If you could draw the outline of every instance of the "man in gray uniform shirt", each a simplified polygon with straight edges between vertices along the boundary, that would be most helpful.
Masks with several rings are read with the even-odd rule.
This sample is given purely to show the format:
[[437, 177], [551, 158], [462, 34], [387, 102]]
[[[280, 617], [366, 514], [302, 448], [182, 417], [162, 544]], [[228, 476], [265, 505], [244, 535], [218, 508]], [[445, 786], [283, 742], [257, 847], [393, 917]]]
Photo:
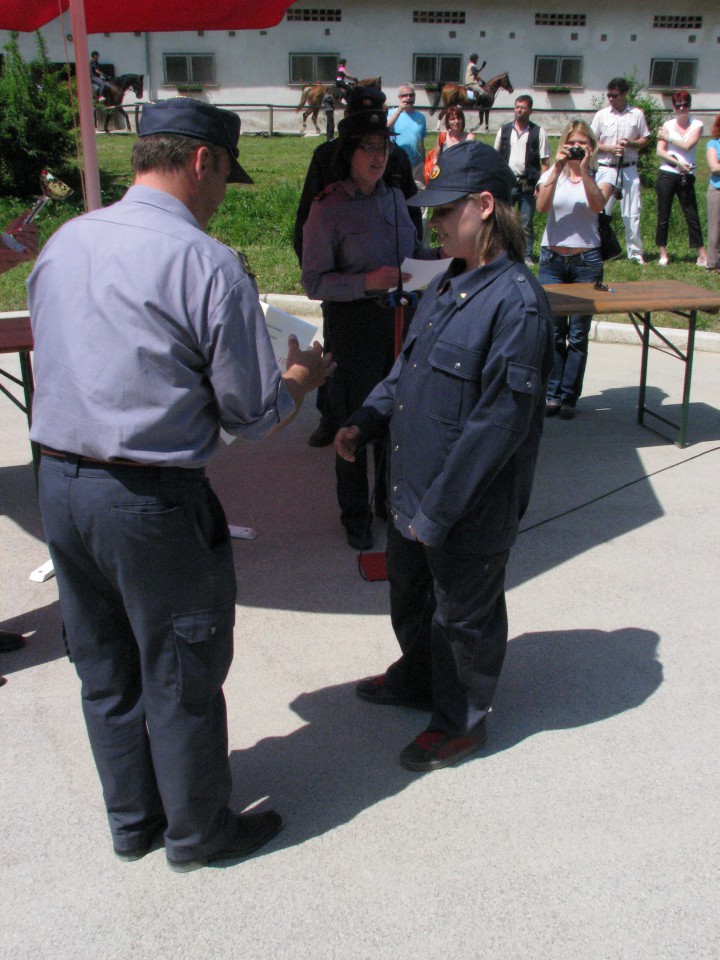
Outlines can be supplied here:
[[293, 417], [305, 394], [323, 382], [333, 366], [317, 345], [302, 353], [292, 337], [284, 375], [275, 362], [254, 282], [231, 250], [205, 234], [208, 221], [225, 196], [227, 182], [251, 182], [236, 160], [240, 123], [236, 115], [191, 99], [181, 98], [145, 105], [132, 158], [137, 180], [121, 202], [71, 221], [49, 240], [28, 283], [37, 382], [31, 436], [41, 447], [40, 500], [48, 546], [56, 571], [69, 655], [82, 682], [82, 702], [88, 733], [102, 785], [115, 852], [123, 861], [141, 858], [163, 830], [168, 865], [183, 873], [217, 859], [236, 859], [258, 848], [278, 832], [283, 822], [275, 811], [236, 815], [228, 807], [231, 790], [226, 711], [222, 687], [232, 659], [236, 582], [226, 517], [203, 472], [217, 444], [220, 427], [251, 440], [260, 439]]

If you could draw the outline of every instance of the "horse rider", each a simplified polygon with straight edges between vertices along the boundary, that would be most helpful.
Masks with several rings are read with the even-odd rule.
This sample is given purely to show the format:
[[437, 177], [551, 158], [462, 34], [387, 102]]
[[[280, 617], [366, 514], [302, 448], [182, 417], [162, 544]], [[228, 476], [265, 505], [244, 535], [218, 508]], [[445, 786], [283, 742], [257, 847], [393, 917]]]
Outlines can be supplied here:
[[347, 71], [346, 67], [347, 59], [340, 59], [337, 68], [335, 85], [341, 90], [341, 98], [345, 101], [350, 90], [350, 85], [358, 82], [357, 78], [350, 76]]
[[465, 86], [475, 99], [481, 99], [484, 91], [485, 84], [480, 75], [480, 71], [485, 65], [484, 61], [482, 67], [478, 68], [477, 63], [479, 58], [477, 52], [470, 55], [465, 74]]
[[90, 62], [90, 79], [99, 103], [105, 102], [105, 94], [107, 88], [108, 76], [101, 71], [99, 64], [99, 51], [92, 51]]

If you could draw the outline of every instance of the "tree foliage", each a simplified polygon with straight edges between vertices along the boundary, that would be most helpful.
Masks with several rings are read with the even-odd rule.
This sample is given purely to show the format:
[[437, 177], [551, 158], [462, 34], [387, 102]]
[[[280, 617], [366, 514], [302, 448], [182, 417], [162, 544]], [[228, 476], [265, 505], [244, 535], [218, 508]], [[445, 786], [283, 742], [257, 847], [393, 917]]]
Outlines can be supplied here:
[[73, 150], [72, 119], [68, 91], [64, 81], [48, 60], [45, 43], [40, 33], [36, 33], [37, 51], [34, 61], [23, 62], [18, 43], [18, 36], [15, 32], [5, 47], [0, 76], [0, 194], [22, 197], [39, 193], [39, 175], [44, 168], [61, 168]]

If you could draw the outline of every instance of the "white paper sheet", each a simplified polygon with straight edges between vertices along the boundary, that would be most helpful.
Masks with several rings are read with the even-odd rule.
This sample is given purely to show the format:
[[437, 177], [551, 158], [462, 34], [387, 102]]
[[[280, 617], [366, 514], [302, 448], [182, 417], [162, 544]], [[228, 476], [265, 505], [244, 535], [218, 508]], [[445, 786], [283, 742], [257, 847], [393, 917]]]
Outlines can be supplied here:
[[[277, 363], [282, 371], [286, 370], [288, 335], [293, 334], [297, 337], [301, 351], [308, 349], [317, 338], [318, 332], [317, 324], [286, 313], [266, 303], [261, 302], [266, 324]], [[221, 428], [220, 433], [221, 439], [227, 444], [232, 443], [237, 437]]]
[[408, 292], [424, 288], [437, 274], [446, 272], [453, 258], [438, 260], [418, 260], [406, 257], [401, 264], [401, 272], [413, 275], [411, 280], [403, 283], [403, 289]]

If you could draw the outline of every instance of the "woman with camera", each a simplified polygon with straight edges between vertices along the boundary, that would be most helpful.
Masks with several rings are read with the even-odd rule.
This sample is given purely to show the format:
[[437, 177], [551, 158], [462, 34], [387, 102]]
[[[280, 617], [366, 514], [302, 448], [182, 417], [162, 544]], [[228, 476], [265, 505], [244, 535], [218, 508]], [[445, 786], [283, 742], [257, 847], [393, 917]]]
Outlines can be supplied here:
[[[597, 140], [589, 125], [580, 120], [572, 120], [562, 131], [558, 150], [554, 163], [538, 182], [536, 210], [549, 215], [542, 241], [538, 279], [543, 284], [587, 282], [592, 283], [602, 280], [603, 274], [598, 219], [613, 191], [612, 183], [596, 184], [593, 171], [597, 149]], [[559, 415], [563, 419], [572, 419], [581, 393], [587, 356], [592, 315], [572, 315], [554, 318], [555, 352], [553, 370], [549, 380], [545, 416]]]
[[657, 205], [656, 244], [659, 249], [659, 266], [668, 265], [667, 237], [673, 200], [677, 194], [688, 228], [689, 246], [697, 250], [697, 266], [707, 267], [707, 258], [702, 236], [695, 191], [695, 158], [697, 144], [703, 132], [702, 122], [690, 116], [691, 96], [686, 90], [673, 92], [672, 101], [675, 116], [667, 121], [658, 131], [656, 152], [661, 161], [656, 181]]

